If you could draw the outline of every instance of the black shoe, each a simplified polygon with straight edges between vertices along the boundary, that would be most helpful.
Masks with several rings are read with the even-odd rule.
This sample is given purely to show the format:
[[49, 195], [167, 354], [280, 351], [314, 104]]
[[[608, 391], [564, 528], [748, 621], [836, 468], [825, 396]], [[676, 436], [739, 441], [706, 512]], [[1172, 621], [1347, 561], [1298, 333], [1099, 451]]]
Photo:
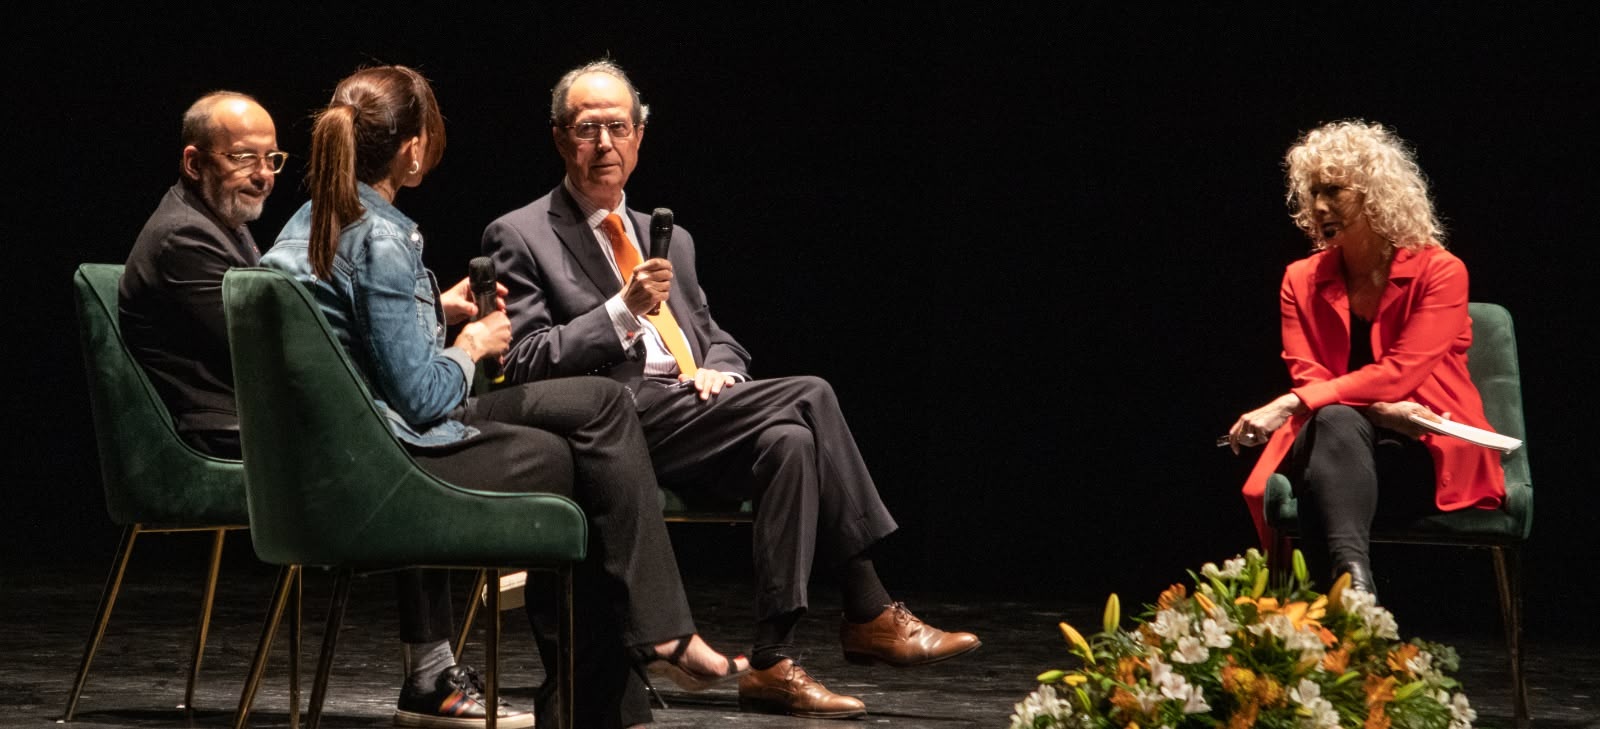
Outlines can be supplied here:
[[[394, 716], [395, 726], [446, 729], [474, 729], [486, 726], [486, 717], [482, 680], [476, 671], [466, 666], [454, 665], [440, 674], [432, 691], [427, 693], [417, 692], [408, 685], [402, 690]], [[497, 715], [497, 726], [506, 729], [525, 729], [535, 724], [534, 713], [518, 709], [501, 699]]]
[[[703, 673], [682, 665], [683, 659], [696, 635], [691, 635], [679, 639], [671, 653], [666, 656], [656, 655], [652, 647], [640, 647], [636, 649], [636, 665], [642, 666], [650, 672], [668, 679], [685, 691], [694, 692], [706, 691], [724, 682], [737, 679], [749, 670], [748, 661], [742, 670], [737, 662], [744, 656], [733, 657], [721, 656], [727, 662], [720, 672], [712, 674]], [[645, 679], [647, 686], [651, 683]]]
[[1375, 585], [1370, 566], [1364, 562], [1351, 561], [1343, 564], [1335, 571], [1335, 579], [1344, 574], [1350, 574], [1350, 587], [1371, 594], [1375, 600], [1377, 596]]

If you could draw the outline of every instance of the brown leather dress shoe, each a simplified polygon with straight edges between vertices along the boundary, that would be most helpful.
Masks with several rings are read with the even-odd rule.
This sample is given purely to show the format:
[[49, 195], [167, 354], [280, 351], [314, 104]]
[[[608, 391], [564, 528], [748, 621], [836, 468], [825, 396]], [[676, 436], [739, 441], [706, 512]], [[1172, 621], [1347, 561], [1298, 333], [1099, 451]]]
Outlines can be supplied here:
[[864, 624], [855, 624], [846, 620], [841, 625], [841, 642], [845, 658], [852, 663], [861, 664], [884, 663], [898, 667], [909, 667], [939, 662], [968, 652], [979, 647], [981, 642], [975, 634], [964, 632], [945, 632], [924, 623], [909, 611], [902, 603], [897, 602], [889, 606], [872, 621]]
[[780, 714], [809, 718], [837, 719], [858, 717], [866, 713], [865, 704], [856, 697], [835, 694], [811, 677], [800, 665], [788, 657], [766, 670], [752, 670], [740, 677], [738, 689], [740, 710], [745, 711]]

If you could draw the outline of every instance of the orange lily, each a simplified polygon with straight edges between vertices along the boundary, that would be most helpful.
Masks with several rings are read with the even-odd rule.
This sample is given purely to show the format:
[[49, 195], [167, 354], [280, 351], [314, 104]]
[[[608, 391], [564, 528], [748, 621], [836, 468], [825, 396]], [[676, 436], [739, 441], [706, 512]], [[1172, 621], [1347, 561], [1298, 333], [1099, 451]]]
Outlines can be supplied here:
[[1407, 675], [1411, 675], [1411, 671], [1406, 665], [1408, 661], [1416, 657], [1420, 651], [1419, 647], [1413, 644], [1405, 644], [1390, 652], [1386, 660], [1388, 666], [1393, 671]]
[[1344, 590], [1348, 588], [1351, 583], [1351, 573], [1345, 572], [1335, 581], [1325, 597], [1327, 604], [1331, 606], [1336, 612], [1342, 611], [1342, 594]]
[[1330, 673], [1337, 674], [1342, 674], [1347, 670], [1350, 658], [1348, 647], [1342, 646], [1336, 650], [1325, 653], [1322, 664], [1324, 669]]
[[1387, 713], [1386, 704], [1393, 700], [1397, 681], [1393, 676], [1379, 677], [1375, 675], [1369, 675], [1366, 679], [1364, 686], [1369, 712], [1362, 729], [1389, 729], [1391, 719]]
[[1157, 603], [1159, 609], [1166, 610], [1175, 608], [1184, 600], [1187, 595], [1187, 591], [1184, 585], [1180, 584], [1173, 584], [1160, 594]]

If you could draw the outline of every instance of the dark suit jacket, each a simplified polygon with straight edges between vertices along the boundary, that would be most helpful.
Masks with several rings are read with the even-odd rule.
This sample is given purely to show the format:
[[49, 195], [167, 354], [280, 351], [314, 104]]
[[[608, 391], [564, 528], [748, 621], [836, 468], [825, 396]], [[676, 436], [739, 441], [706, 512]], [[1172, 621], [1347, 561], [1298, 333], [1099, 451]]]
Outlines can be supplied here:
[[230, 267], [258, 265], [260, 255], [247, 228], [228, 230], [203, 201], [198, 191], [180, 181], [167, 191], [139, 235], [127, 259], [119, 288], [119, 307], [122, 330], [134, 358], [143, 365], [181, 432], [238, 430], [231, 363], [221, 299], [222, 276]]
[[[517, 382], [576, 375], [602, 375], [630, 384], [642, 377], [644, 358], [642, 341], [625, 353], [603, 303], [622, 288], [593, 231], [589, 229], [575, 201], [563, 185], [551, 193], [492, 222], [483, 234], [483, 252], [494, 260], [500, 281], [510, 289], [507, 303], [514, 339], [504, 367], [509, 380]], [[669, 304], [692, 349], [698, 366], [748, 375], [749, 353], [714, 322], [695, 270], [695, 250], [692, 238], [681, 226], [673, 231], [670, 256], [675, 276]], [[649, 217], [630, 210], [636, 231], [649, 231]]]

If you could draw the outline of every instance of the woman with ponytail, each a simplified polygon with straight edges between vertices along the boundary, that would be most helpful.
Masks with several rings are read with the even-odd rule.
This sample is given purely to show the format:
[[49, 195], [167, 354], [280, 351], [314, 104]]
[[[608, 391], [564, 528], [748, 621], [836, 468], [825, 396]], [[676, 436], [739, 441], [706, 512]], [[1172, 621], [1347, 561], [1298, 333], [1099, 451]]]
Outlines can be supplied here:
[[[570, 378], [519, 385], [470, 398], [477, 361], [502, 357], [511, 340], [503, 302], [480, 319], [466, 278], [442, 293], [422, 261], [423, 237], [418, 226], [394, 205], [399, 189], [419, 186], [442, 157], [446, 140], [443, 120], [427, 79], [405, 66], [361, 69], [339, 83], [313, 128], [308, 177], [311, 199], [290, 220], [261, 264], [289, 272], [311, 291], [370, 387], [395, 434], [422, 467], [450, 483], [485, 491], [553, 491], [573, 498], [587, 514], [591, 527], [590, 555], [578, 571], [576, 714], [582, 726], [623, 728], [652, 720], [640, 677], [645, 664], [657, 664], [685, 686], [704, 687], [748, 671], [748, 660], [725, 657], [698, 638], [659, 510], [657, 485], [631, 398], [622, 386], [604, 377]], [[411, 660], [395, 717], [397, 725], [460, 727], [462, 719], [481, 722], [485, 712], [472, 669], [453, 665], [448, 639], [454, 635], [447, 571], [402, 572], [397, 582], [402, 636]], [[548, 627], [554, 611], [545, 591], [530, 590], [529, 612], [535, 626]], [[529, 727], [533, 716], [502, 705], [498, 720], [502, 727]], [[537, 701], [539, 712], [554, 723], [553, 681], [547, 680]], [[446, 328], [458, 325], [458, 335], [446, 346]], [[555, 657], [543, 650], [548, 679]]]

